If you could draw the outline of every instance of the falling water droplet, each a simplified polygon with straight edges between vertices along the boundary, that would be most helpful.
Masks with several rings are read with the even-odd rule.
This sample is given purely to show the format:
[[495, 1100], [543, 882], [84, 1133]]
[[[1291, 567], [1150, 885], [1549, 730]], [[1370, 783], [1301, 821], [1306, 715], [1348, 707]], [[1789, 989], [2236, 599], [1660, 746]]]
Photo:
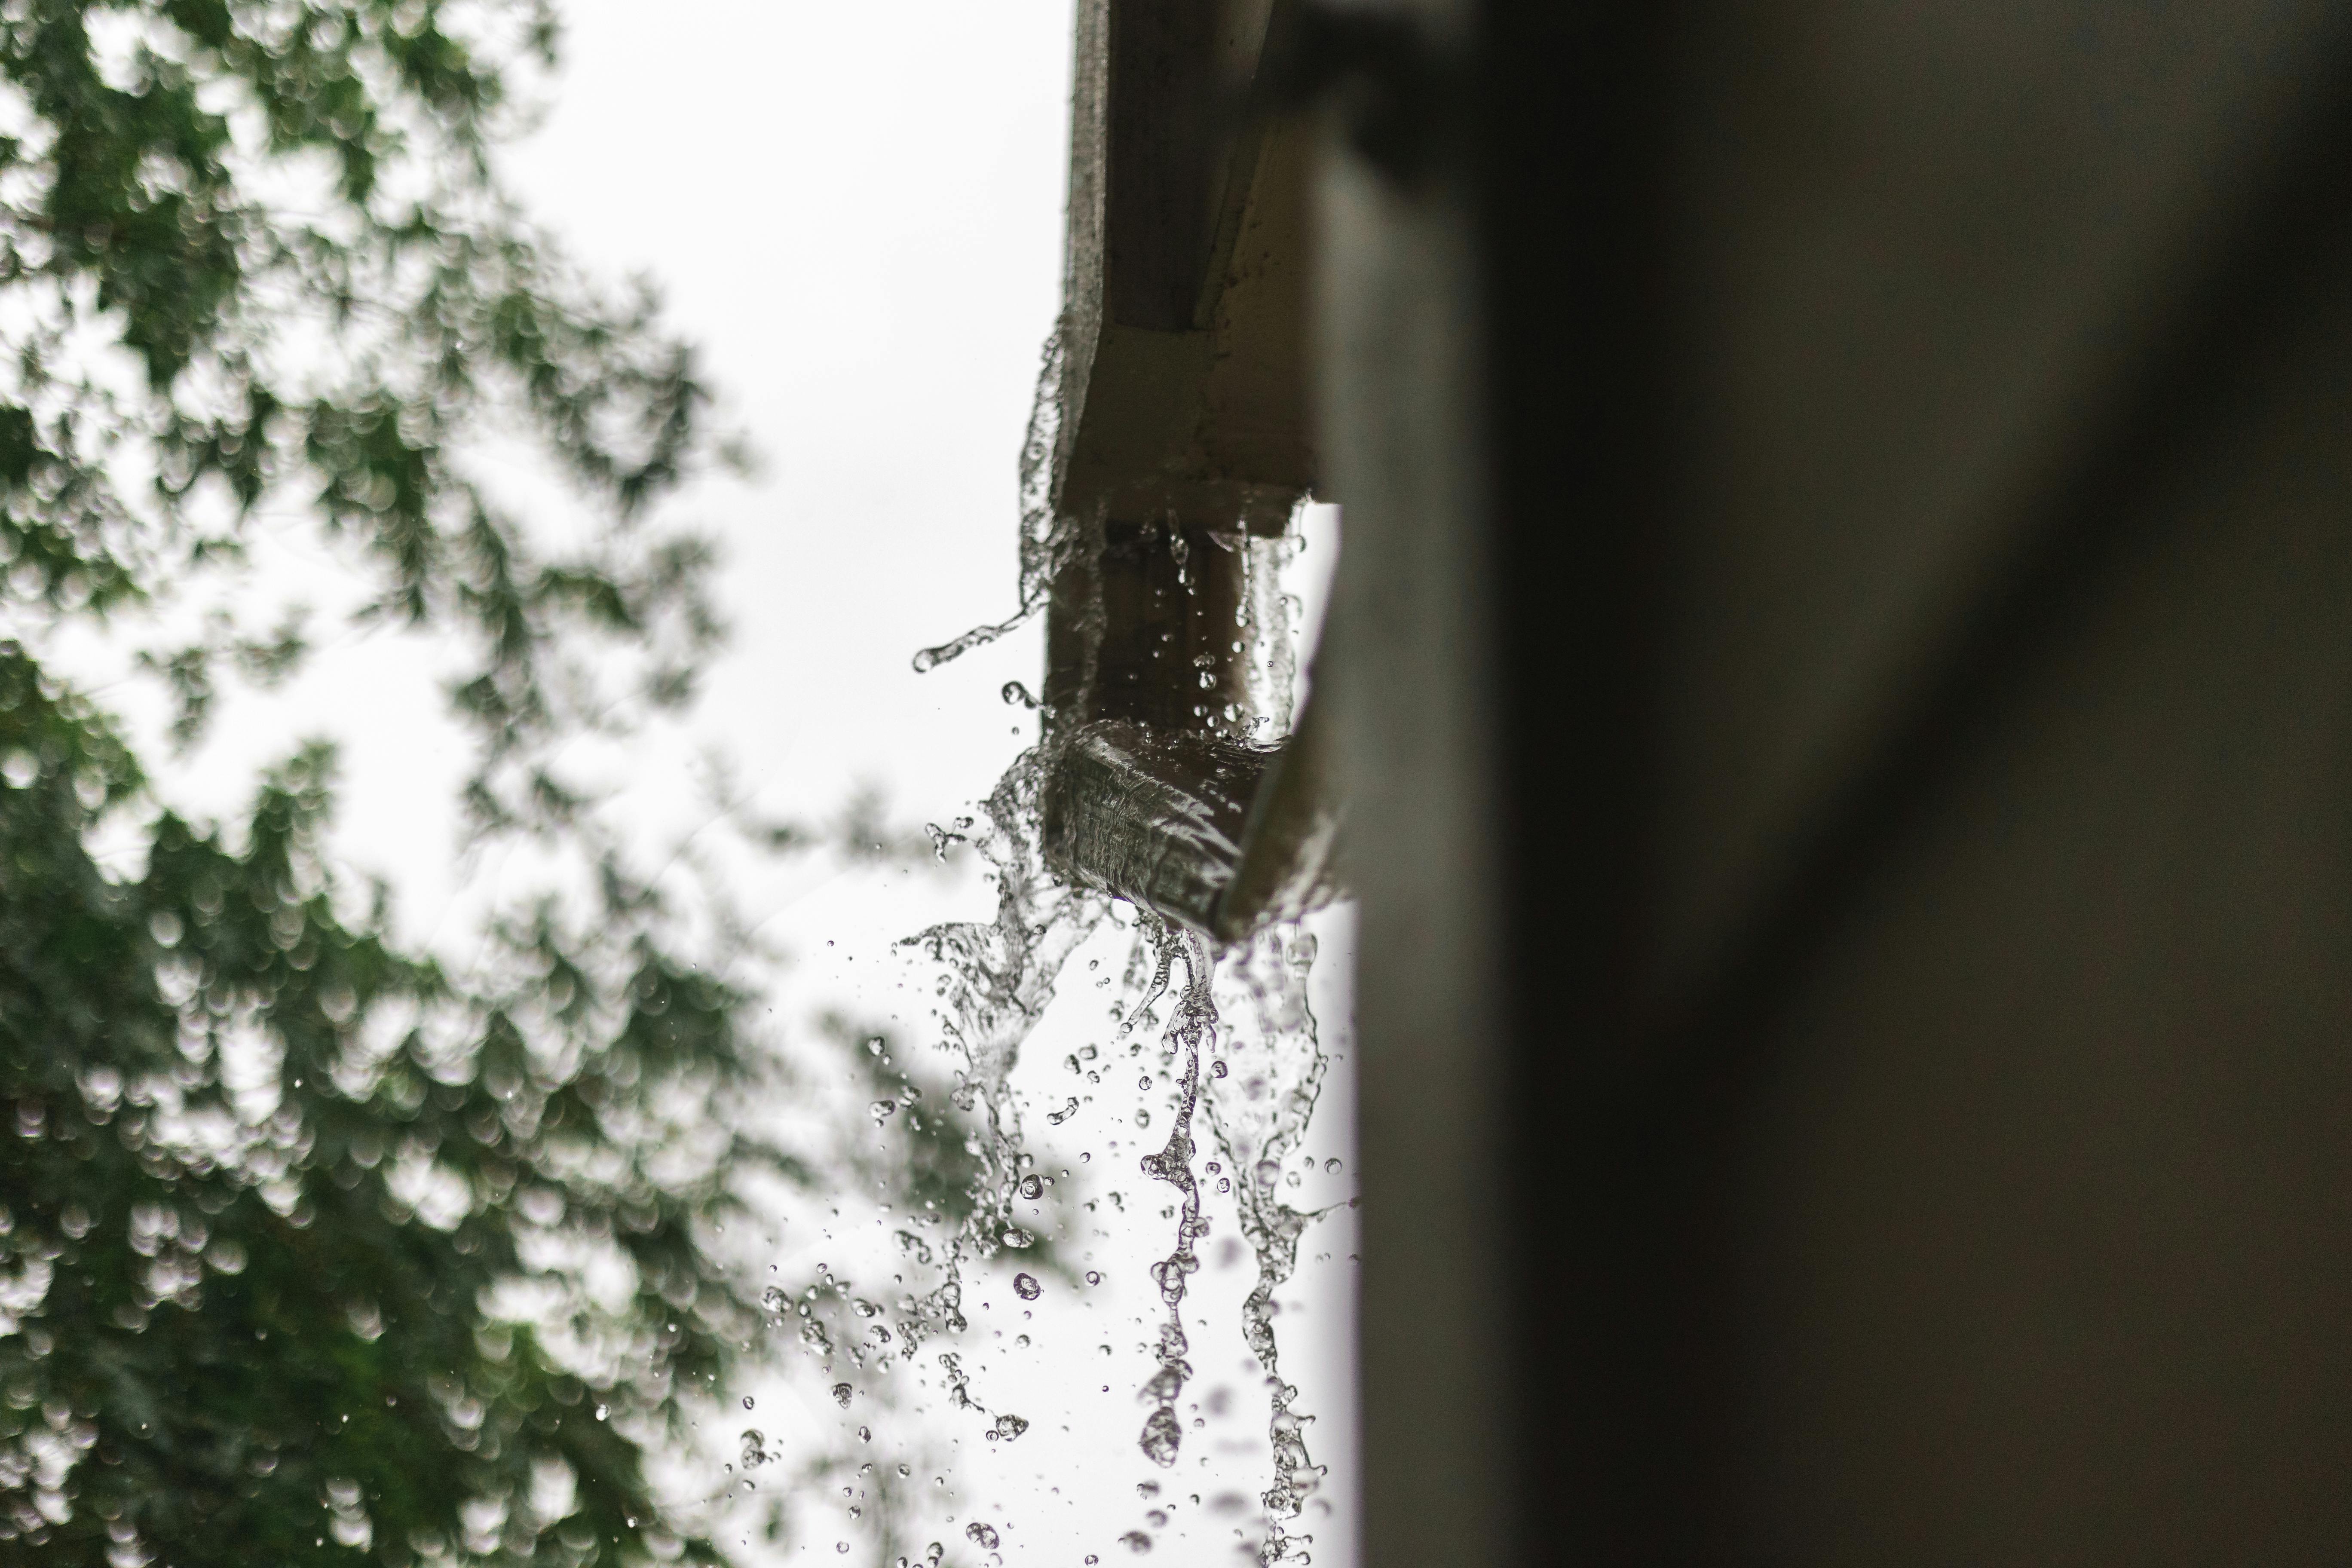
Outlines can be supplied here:
[[1045, 1189], [1044, 1181], [1039, 1175], [1033, 1173], [1023, 1178], [1019, 1184], [1018, 1190], [1022, 1198], [1033, 1201], [1042, 1198]]
[[754, 1397], [746, 1394], [741, 1400], [742, 1407], [747, 1410], [752, 1409], [754, 1405]]
[[595, 1419], [601, 1422], [607, 1419], [609, 1413], [609, 1407], [601, 1404], [595, 1407], [594, 1414]]
[[[857, 1430], [857, 1436], [862, 1442], [870, 1441], [872, 1435], [869, 1426], [861, 1426]], [[904, 1467], [901, 1467], [901, 1472], [904, 1473]]]
[[1163, 1468], [1172, 1467], [1178, 1456], [1181, 1438], [1180, 1420], [1172, 1408], [1161, 1405], [1148, 1416], [1139, 1441], [1139, 1446], [1147, 1458]]
[[1015, 1293], [1024, 1300], [1036, 1300], [1042, 1293], [1042, 1287], [1034, 1278], [1026, 1272], [1016, 1274], [1013, 1283]]
[[1341, 1169], [1341, 1163], [1337, 1157], [1327, 1160], [1324, 1167], [1327, 1173], [1336, 1173]]
[[837, 1405], [844, 1408], [849, 1407], [854, 1393], [852, 1385], [847, 1383], [841, 1383], [834, 1385], [831, 1390], [832, 1395]]
[[1228, 1076], [1228, 1068], [1225, 1062], [1220, 1060], [1213, 1063], [1211, 1070], [1213, 1078], [1222, 1079]]
[[993, 1551], [998, 1547], [1000, 1540], [997, 1531], [988, 1524], [974, 1521], [967, 1526], [966, 1536], [985, 1550]]
[[1018, 1226], [1012, 1226], [1005, 1229], [1002, 1237], [1003, 1245], [1014, 1248], [1026, 1248], [1034, 1244], [1034, 1238], [1031, 1233]]
[[1099, 1272], [1089, 1270], [1084, 1274], [1085, 1282], [1089, 1286], [1098, 1286], [1102, 1280], [1102, 1277]]
[[1129, 1531], [1119, 1539], [1133, 1552], [1139, 1555], [1148, 1553], [1152, 1548], [1152, 1538], [1140, 1531]]

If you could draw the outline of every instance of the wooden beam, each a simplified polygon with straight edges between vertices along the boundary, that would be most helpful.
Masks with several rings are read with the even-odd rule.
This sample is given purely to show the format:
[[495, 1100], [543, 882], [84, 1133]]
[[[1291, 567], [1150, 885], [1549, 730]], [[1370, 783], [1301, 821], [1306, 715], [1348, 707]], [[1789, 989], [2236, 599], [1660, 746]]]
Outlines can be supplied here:
[[1054, 494], [1063, 513], [1139, 522], [1173, 518], [1192, 527], [1277, 534], [1317, 478], [1304, 375], [1304, 127], [1276, 116], [1263, 69], [1268, 50], [1294, 24], [1295, 0], [1081, 0], [1066, 284], [1066, 368]]

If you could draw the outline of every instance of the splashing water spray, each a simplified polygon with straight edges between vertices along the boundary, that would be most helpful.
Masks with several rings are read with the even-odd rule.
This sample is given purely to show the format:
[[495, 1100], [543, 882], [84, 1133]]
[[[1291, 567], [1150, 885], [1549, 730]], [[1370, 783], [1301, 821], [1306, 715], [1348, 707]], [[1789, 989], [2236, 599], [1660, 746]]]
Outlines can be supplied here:
[[[1150, 979], [1119, 1026], [1125, 1039], [1169, 1003], [1160, 1045], [1175, 1079], [1173, 1125], [1140, 1170], [1176, 1196], [1173, 1246], [1150, 1270], [1164, 1310], [1137, 1447], [1156, 1467], [1174, 1467], [1184, 1443], [1179, 1400], [1192, 1374], [1183, 1308], [1206, 1226], [1196, 1127], [1203, 1121], [1257, 1267], [1240, 1327], [1267, 1381], [1273, 1473], [1262, 1496], [1266, 1529], [1259, 1560], [1305, 1562], [1307, 1538], [1286, 1531], [1325, 1473], [1309, 1458], [1297, 1390], [1280, 1378], [1273, 1298], [1294, 1270], [1299, 1239], [1322, 1211], [1292, 1209], [1278, 1194], [1284, 1163], [1303, 1141], [1328, 1065], [1306, 994], [1316, 946], [1296, 918], [1328, 897], [1329, 814], [1283, 806], [1296, 663], [1290, 627], [1296, 605], [1281, 584], [1292, 540], [1163, 525], [1126, 529], [1053, 513], [1049, 478], [1058, 428], [1064, 357], [1058, 331], [1046, 349], [1022, 464], [1021, 602], [1015, 616], [918, 655], [916, 668], [931, 669], [1048, 610], [1049, 671], [1040, 696], [1008, 685], [1007, 697], [1040, 712], [1044, 736], [1008, 769], [965, 836], [996, 884], [993, 919], [937, 925], [908, 940], [937, 966], [939, 1021], [961, 1066], [952, 1102], [977, 1121], [978, 1167], [963, 1223], [940, 1251], [938, 1285], [903, 1302], [902, 1354], [962, 1331], [965, 1269], [1032, 1242], [1016, 1207], [1040, 1185], [1009, 1079], [1071, 953], [1102, 925], [1117, 898], [1134, 904]], [[988, 1410], [953, 1352], [937, 1351], [950, 1404], [989, 1415], [991, 1439], [1017, 1435], [1028, 1422]], [[1273, 837], [1272, 872], [1251, 858]]]

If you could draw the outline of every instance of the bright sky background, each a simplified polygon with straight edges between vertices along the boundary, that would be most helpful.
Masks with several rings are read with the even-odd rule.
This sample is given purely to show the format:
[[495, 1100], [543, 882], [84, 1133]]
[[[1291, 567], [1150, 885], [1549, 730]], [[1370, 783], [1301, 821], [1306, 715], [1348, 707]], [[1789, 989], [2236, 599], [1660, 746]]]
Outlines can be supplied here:
[[911, 652], [1012, 607], [1014, 467], [1041, 346], [1058, 308], [1071, 16], [1059, 0], [847, 5], [783, 0], [672, 0], [657, 8], [601, 0], [568, 0], [568, 62], [553, 116], [509, 166], [536, 208], [595, 267], [653, 274], [767, 465], [762, 483], [713, 489], [693, 509], [723, 529], [737, 644], [705, 701], [767, 784], [799, 798], [838, 797], [860, 779], [922, 780], [943, 801], [983, 792], [1017, 747], [996, 689], [1015, 676], [1034, 680], [1040, 650], [1034, 632], [922, 679], [908, 668]]
[[[618, 784], [647, 843], [694, 830], [707, 816], [688, 784], [698, 751], [722, 747], [764, 811], [824, 817], [862, 786], [883, 791], [895, 819], [945, 822], [970, 808], [1034, 734], [1034, 719], [998, 698], [1007, 679], [1035, 684], [1043, 649], [1034, 626], [924, 677], [909, 668], [914, 651], [1008, 612], [1014, 602], [1015, 466], [1042, 345], [1058, 309], [1072, 22], [1068, 0], [908, 0], [848, 5], [795, 0], [566, 0], [566, 63], [551, 115], [506, 165], [530, 206], [593, 271], [651, 274], [764, 465], [754, 480], [706, 483], [676, 504], [724, 544], [722, 595], [735, 635], [688, 721], [654, 734]], [[215, 738], [174, 784], [189, 805], [226, 812], [297, 735], [331, 733], [346, 757], [338, 853], [356, 868], [393, 876], [409, 935], [448, 949], [502, 872], [495, 858], [462, 892], [450, 867], [460, 753], [439, 720], [434, 682], [397, 638], [334, 641], [290, 693], [224, 701]], [[1117, 1537], [1139, 1523], [1137, 1387], [1153, 1366], [1139, 1347], [1157, 1312], [1140, 1269], [1170, 1244], [1155, 1194], [1098, 1246], [1110, 1285], [1087, 1304], [1039, 1302], [1034, 1358], [991, 1365], [997, 1402], [1034, 1422], [1025, 1441], [957, 1468], [949, 1511], [1003, 1522], [1008, 1564], [1125, 1559]], [[740, 889], [762, 932], [794, 954], [782, 1011], [804, 1014], [831, 1000], [890, 1006], [889, 944], [952, 910], [971, 919], [992, 907], [982, 886], [808, 862]], [[1309, 1529], [1325, 1568], [1353, 1562], [1349, 1231], [1342, 1216], [1309, 1234], [1278, 1331], [1329, 1482]], [[1246, 1268], [1204, 1270], [1191, 1305], [1198, 1388], [1235, 1384], [1234, 1438], [1201, 1444], [1165, 1481], [1178, 1513], [1160, 1556], [1229, 1563], [1228, 1525], [1181, 1503], [1265, 1486], [1262, 1394], [1245, 1377], [1236, 1312]], [[1139, 1141], [1109, 1108], [1057, 1158], [1093, 1153], [1079, 1195], [1148, 1185], [1132, 1169]], [[1347, 922], [1326, 919], [1317, 999], [1328, 1045], [1344, 1041]], [[289, 518], [265, 574], [332, 596], [332, 568]], [[1316, 1160], [1353, 1157], [1346, 1058], [1340, 1059], [1309, 1145]], [[761, 1391], [758, 1418], [772, 1434], [841, 1418], [778, 1384]], [[1034, 1044], [1023, 1078], [1039, 1097], [1066, 1086], [1044, 1077], [1093, 1025], [1063, 1021]], [[947, 1412], [932, 1419], [966, 1456], [982, 1447]], [[784, 1560], [838, 1562], [828, 1533]], [[1345, 1197], [1352, 1172], [1303, 1193], [1318, 1203]], [[1321, 518], [1308, 562], [1328, 564], [1332, 526]]]

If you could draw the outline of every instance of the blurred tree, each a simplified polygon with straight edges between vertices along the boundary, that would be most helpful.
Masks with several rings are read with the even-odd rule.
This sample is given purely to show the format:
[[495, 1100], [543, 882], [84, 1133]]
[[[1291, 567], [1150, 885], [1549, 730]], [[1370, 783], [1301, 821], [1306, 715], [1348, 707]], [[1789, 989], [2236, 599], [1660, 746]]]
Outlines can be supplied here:
[[[488, 148], [513, 116], [514, 81], [551, 58], [551, 16], [531, 0], [10, 0], [0, 26], [0, 1564], [706, 1561], [717, 1551], [656, 1506], [641, 1465], [752, 1340], [760, 1303], [713, 1244], [751, 1166], [796, 1173], [741, 1125], [763, 1069], [746, 1042], [729, 945], [634, 876], [549, 760], [570, 736], [683, 698], [716, 629], [700, 593], [704, 550], [643, 520], [649, 504], [712, 456], [702, 384], [642, 292], [609, 296], [567, 268], [499, 188]], [[299, 511], [368, 578], [372, 617], [436, 632], [468, 651], [453, 704], [478, 743], [465, 805], [478, 833], [530, 836], [576, 868], [567, 893], [498, 923], [488, 961], [460, 976], [398, 950], [377, 891], [338, 887], [320, 854], [332, 758], [311, 748], [268, 776], [244, 821], [208, 829], [163, 809], [122, 728], [51, 668], [53, 639], [236, 561], [264, 503]], [[225, 618], [148, 666], [177, 699], [181, 737], [200, 730], [222, 661], [266, 676], [299, 661], [299, 627], [260, 634]], [[487, 437], [534, 439], [583, 498], [559, 519], [521, 519], [469, 477], [466, 452]]]

